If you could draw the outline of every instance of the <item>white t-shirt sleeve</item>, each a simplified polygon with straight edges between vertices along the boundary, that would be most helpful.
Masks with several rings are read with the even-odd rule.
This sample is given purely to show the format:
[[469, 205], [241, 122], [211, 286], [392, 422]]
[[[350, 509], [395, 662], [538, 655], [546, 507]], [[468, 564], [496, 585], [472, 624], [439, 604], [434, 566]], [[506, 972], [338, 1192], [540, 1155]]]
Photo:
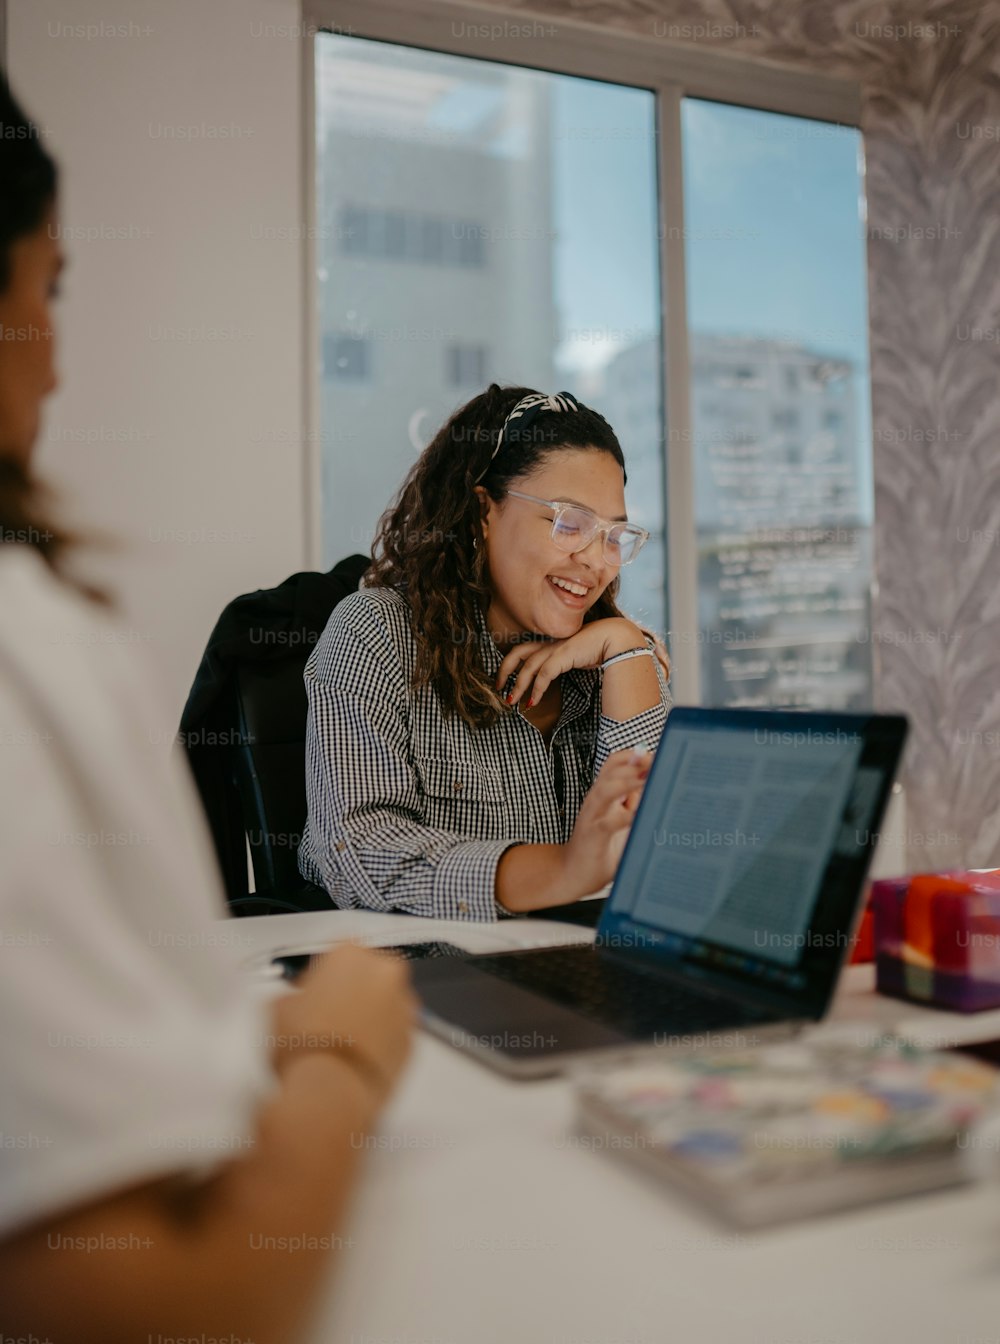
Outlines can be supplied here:
[[[250, 1147], [254, 1109], [272, 1082], [264, 1046], [265, 1008], [238, 974], [239, 922], [222, 923], [218, 884], [190, 783], [170, 754], [159, 709], [154, 710], [135, 650], [88, 648], [85, 640], [57, 651], [45, 646], [52, 632], [94, 629], [89, 606], [46, 590], [54, 581], [29, 572], [29, 589], [41, 584], [41, 599], [31, 619], [9, 625], [0, 646], [0, 1238], [39, 1220], [172, 1172], [200, 1170]], [[0, 595], [7, 623], [22, 594], [6, 559], [0, 561]]]

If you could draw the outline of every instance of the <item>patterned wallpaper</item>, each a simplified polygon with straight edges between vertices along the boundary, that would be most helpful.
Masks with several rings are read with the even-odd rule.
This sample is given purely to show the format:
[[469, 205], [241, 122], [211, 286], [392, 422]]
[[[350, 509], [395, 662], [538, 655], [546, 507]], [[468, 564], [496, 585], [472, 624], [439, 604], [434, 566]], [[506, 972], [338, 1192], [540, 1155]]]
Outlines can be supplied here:
[[873, 621], [878, 705], [908, 712], [913, 728], [902, 779], [907, 793], [906, 848], [910, 867], [939, 869], [961, 861], [974, 866], [1000, 865], [1000, 0], [918, 0], [877, 4], [859, 0], [506, 0], [505, 8], [602, 24], [657, 40], [670, 31], [699, 33], [695, 45], [760, 56], [855, 79], [862, 85], [869, 221], [869, 274], [874, 447], [876, 592]]

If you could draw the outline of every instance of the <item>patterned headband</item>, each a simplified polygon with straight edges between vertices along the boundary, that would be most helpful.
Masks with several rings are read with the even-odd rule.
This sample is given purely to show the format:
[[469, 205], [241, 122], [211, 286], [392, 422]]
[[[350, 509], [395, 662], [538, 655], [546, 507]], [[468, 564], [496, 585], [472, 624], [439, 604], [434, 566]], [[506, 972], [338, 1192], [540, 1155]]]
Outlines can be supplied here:
[[515, 435], [508, 435], [508, 429], [513, 425], [517, 432], [517, 437], [523, 437], [539, 415], [545, 412], [557, 412], [578, 411], [582, 409], [581, 404], [570, 394], [565, 391], [553, 394], [531, 393], [520, 400], [507, 415], [488, 463], [473, 484], [478, 484], [488, 472], [494, 460], [506, 442], [512, 441]]

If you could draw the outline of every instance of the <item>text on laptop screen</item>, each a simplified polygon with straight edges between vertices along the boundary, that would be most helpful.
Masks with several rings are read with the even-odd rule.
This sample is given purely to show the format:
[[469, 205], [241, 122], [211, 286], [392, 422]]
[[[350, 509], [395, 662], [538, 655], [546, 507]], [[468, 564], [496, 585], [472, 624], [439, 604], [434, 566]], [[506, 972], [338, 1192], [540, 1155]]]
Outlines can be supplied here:
[[660, 751], [667, 756], [652, 773], [642, 807], [615, 886], [610, 909], [616, 929], [628, 928], [658, 946], [700, 960], [752, 972], [770, 964], [772, 980], [796, 985], [795, 969], [807, 944], [817, 896], [831, 856], [853, 857], [866, 842], [868, 825], [876, 809], [881, 782], [880, 771], [857, 765], [864, 744], [862, 735], [837, 729], [827, 731], [674, 724], [666, 734]]

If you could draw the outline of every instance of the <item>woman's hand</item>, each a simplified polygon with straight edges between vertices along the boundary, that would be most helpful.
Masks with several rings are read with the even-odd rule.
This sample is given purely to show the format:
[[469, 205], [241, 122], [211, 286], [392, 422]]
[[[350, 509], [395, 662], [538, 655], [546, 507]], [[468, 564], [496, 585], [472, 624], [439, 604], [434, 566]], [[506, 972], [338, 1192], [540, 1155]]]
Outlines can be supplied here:
[[523, 913], [553, 905], [567, 905], [599, 890], [613, 879], [652, 763], [652, 753], [642, 748], [612, 752], [583, 800], [570, 840], [559, 844], [523, 844], [513, 846], [502, 855], [497, 868], [496, 897], [499, 904], [512, 913]]
[[612, 754], [601, 769], [584, 799], [570, 839], [562, 847], [563, 884], [567, 903], [596, 891], [614, 879], [653, 758], [649, 751], [623, 750]]
[[638, 626], [624, 618], [604, 618], [584, 625], [579, 632], [569, 638], [538, 643], [529, 642], [518, 644], [503, 659], [497, 677], [497, 689], [502, 691], [509, 678], [516, 673], [514, 684], [505, 701], [512, 706], [527, 696], [525, 708], [539, 702], [548, 688], [561, 674], [574, 668], [596, 668], [609, 657], [629, 649], [645, 646], [646, 636]]
[[279, 1052], [275, 1058], [276, 1067], [303, 1053], [326, 1050], [342, 1053], [346, 1063], [356, 1065], [370, 1086], [375, 1104], [379, 1107], [393, 1087], [409, 1052], [418, 1003], [409, 986], [409, 970], [404, 959], [351, 944], [340, 945], [316, 960], [298, 982], [299, 989], [275, 1002], [274, 1024]]

